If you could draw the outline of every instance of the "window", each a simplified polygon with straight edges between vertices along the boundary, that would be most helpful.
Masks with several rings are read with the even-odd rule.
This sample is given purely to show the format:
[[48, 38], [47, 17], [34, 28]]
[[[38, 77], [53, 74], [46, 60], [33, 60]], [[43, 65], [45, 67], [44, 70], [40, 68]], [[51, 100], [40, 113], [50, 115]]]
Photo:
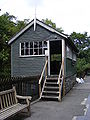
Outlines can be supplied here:
[[76, 61], [76, 55], [73, 51], [73, 60]]
[[68, 58], [72, 59], [72, 51], [70, 47], [68, 45], [66, 48], [67, 55], [67, 59]]
[[20, 55], [22, 56], [24, 56], [27, 55], [25, 56], [30, 55], [45, 55], [45, 50], [47, 50], [47, 42], [45, 41], [39, 41], [41, 42], [37, 41], [39, 42], [26, 42], [20, 43]]

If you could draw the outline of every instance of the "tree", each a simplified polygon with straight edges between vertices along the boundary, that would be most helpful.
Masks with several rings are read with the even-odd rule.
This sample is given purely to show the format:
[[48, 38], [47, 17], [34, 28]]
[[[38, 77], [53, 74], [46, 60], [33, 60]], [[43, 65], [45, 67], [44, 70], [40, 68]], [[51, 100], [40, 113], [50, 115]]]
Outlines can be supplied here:
[[84, 32], [84, 34], [74, 32], [70, 34], [72, 35], [71, 36], [74, 42], [78, 48], [78, 49], [82, 51], [83, 50], [90, 48], [90, 36], [87, 35], [87, 32]]
[[21, 31], [19, 30], [25, 27], [27, 23], [27, 20], [22, 21], [18, 21], [15, 16], [11, 15], [8, 15], [10, 14], [6, 12], [6, 13], [0, 16], [0, 68], [1, 66], [0, 71], [0, 76], [8, 76], [10, 73], [10, 46], [8, 46], [8, 42], [11, 37], [15, 34], [17, 33], [15, 32], [17, 32]]
[[47, 18], [46, 19], [42, 19], [43, 22], [48, 25], [60, 32], [64, 32], [64, 31], [61, 27], [59, 28], [56, 27], [56, 24]]
[[17, 20], [16, 22], [17, 24], [16, 23], [16, 28], [17, 32], [24, 28], [29, 22], [29, 19], [24, 19], [24, 21]]
[[80, 78], [82, 76], [83, 77], [87, 70], [90, 69], [90, 36], [87, 35], [87, 32], [86, 32], [83, 34], [74, 32], [72, 33], [71, 34], [72, 39], [79, 50], [79, 52], [77, 62], [77, 74]]

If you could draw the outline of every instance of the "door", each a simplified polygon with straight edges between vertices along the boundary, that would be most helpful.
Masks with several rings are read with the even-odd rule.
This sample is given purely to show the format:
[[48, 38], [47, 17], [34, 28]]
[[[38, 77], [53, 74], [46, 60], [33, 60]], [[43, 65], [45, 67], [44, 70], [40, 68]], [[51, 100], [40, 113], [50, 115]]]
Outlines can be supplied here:
[[62, 57], [61, 55], [62, 51], [62, 47], [61, 49], [62, 45], [61, 47], [61, 41], [50, 41], [50, 74], [53, 75], [58, 75], [60, 70], [61, 63], [61, 59]]

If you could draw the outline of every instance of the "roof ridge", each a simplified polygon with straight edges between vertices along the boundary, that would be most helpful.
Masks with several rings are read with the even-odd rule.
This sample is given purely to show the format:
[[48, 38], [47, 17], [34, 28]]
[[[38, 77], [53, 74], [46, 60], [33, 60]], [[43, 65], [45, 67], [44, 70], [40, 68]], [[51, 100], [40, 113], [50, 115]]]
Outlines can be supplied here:
[[61, 32], [49, 25], [40, 20], [36, 18], [36, 20], [40, 21], [41, 22], [49, 27], [50, 27], [60, 33], [66, 36], [70, 36], [69, 35]]
[[[47, 29], [52, 32], [55, 32], [60, 35], [66, 38], [69, 36], [65, 34], [58, 31], [45, 23], [36, 18], [36, 24], [42, 25], [41, 26], [46, 28]], [[30, 27], [34, 24], [34, 19], [32, 20], [22, 29], [17, 33], [9, 40], [8, 44], [10, 44], [24, 32]]]

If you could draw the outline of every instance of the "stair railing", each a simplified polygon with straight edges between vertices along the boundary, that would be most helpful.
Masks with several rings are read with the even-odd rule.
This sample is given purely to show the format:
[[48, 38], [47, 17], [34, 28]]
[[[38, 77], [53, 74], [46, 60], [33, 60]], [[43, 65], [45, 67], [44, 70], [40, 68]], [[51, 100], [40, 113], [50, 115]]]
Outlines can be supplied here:
[[47, 70], [48, 60], [47, 58], [43, 69], [39, 80], [39, 97], [41, 94], [41, 83], [45, 72], [45, 80], [47, 76]]
[[63, 64], [62, 62], [61, 66], [58, 78], [59, 90], [59, 99], [58, 97], [59, 101], [61, 101], [61, 94], [63, 81], [63, 74], [62, 76], [63, 68]]

